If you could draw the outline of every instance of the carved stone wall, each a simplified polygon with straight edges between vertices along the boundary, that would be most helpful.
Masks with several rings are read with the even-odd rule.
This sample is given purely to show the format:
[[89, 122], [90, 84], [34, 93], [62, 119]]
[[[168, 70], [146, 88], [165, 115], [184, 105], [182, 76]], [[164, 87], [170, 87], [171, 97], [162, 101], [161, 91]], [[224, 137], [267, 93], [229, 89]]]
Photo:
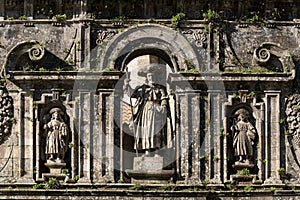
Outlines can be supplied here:
[[[236, 193], [235, 189], [266, 189], [269, 193], [257, 192], [257, 196], [276, 196], [273, 190], [282, 189], [299, 189], [299, 115], [300, 111], [299, 84], [299, 23], [292, 21], [281, 23], [261, 23], [218, 21], [181, 21], [180, 26], [174, 27], [169, 21], [165, 24], [147, 20], [136, 21], [96, 20], [13, 20], [0, 20], [0, 61], [1, 65], [0, 112], [0, 185], [11, 187], [77, 188], [82, 189], [97, 187], [102, 189], [108, 185], [113, 188], [124, 187], [127, 191], [132, 190], [132, 180], [124, 171], [133, 166], [133, 159], [136, 155], [133, 145], [134, 139], [130, 127], [131, 112], [129, 100], [124, 99], [123, 85], [126, 78], [146, 63], [140, 60], [140, 56], [149, 56], [149, 63], [158, 63], [165, 66], [162, 81], [169, 93], [171, 123], [173, 134], [171, 147], [167, 147], [159, 152], [171, 161], [167, 167], [174, 169], [174, 174], [166, 190], [182, 190], [182, 197], [187, 187], [195, 187], [192, 196], [202, 195], [201, 190], [214, 189], [224, 191], [226, 187]], [[44, 126], [50, 119], [49, 111], [54, 108], [59, 108], [62, 112], [62, 120], [69, 131], [63, 169], [55, 173], [44, 164], [48, 161], [45, 153], [46, 139]], [[234, 147], [234, 127], [237, 123], [236, 112], [241, 109], [246, 110], [247, 119], [256, 134], [252, 139], [251, 163], [237, 163]], [[58, 181], [57, 185], [49, 185], [53, 177]], [[152, 7], [150, 3], [146, 9], [150, 16]], [[57, 5], [56, 10], [65, 10], [65, 6]], [[80, 7], [78, 1], [72, 12]], [[186, 3], [184, 9], [192, 9]], [[181, 5], [179, 1], [171, 6]], [[163, 190], [156, 185], [152, 188]], [[137, 81], [145, 81], [139, 76]], [[221, 195], [232, 196], [225, 192]], [[48, 0], [45, 5], [52, 4]], [[242, 11], [247, 8], [239, 7]], [[38, 190], [36, 196], [40, 195]]]

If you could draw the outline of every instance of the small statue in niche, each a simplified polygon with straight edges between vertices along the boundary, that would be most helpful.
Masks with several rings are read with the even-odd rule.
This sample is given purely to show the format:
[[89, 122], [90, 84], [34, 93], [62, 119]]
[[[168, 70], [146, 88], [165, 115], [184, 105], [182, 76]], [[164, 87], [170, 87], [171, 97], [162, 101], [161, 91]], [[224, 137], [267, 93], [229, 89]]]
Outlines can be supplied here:
[[236, 158], [236, 164], [240, 164], [243, 163], [248, 164], [252, 164], [253, 151], [253, 147], [254, 143], [257, 133], [255, 128], [249, 121], [249, 113], [246, 109], [242, 108], [235, 112], [235, 116], [237, 116], [237, 122], [234, 122], [233, 127], [232, 125], [231, 129], [234, 135], [233, 138], [233, 142], [234, 154]]
[[44, 129], [46, 134], [46, 147], [45, 152], [47, 156], [47, 159], [53, 161], [63, 161], [65, 154], [67, 150], [67, 144], [69, 133], [68, 127], [67, 126], [63, 120], [62, 117], [65, 113], [59, 108], [52, 108], [49, 113], [51, 114], [51, 121], [44, 125]]
[[126, 79], [124, 86], [125, 92], [129, 92], [131, 98], [137, 98], [136, 102], [134, 106], [132, 106], [133, 118], [132, 120], [133, 122], [130, 127], [133, 129], [135, 140], [134, 148], [138, 151], [146, 154], [143, 155], [148, 155], [153, 152], [167, 145], [168, 134], [171, 134], [172, 131], [167, 129], [167, 119], [170, 115], [167, 92], [165, 86], [158, 84], [156, 79], [162, 72], [162, 67], [157, 64], [149, 64], [151, 65], [142, 68], [138, 71], [138, 75], [146, 78], [145, 84], [138, 86], [133, 90], [129, 85], [129, 79]]

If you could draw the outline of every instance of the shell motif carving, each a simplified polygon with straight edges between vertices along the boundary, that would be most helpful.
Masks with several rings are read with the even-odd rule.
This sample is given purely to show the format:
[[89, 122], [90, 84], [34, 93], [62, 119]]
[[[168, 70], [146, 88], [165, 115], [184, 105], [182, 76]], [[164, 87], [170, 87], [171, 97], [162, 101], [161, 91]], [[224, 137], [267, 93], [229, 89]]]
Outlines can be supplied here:
[[286, 111], [287, 119], [288, 131], [292, 138], [293, 147], [294, 145], [299, 148], [300, 146], [300, 94], [294, 94], [287, 100], [287, 104]]
[[206, 45], [207, 37], [205, 33], [201, 31], [197, 31], [193, 33], [193, 39], [195, 40], [196, 44], [196, 46], [206, 48]]
[[105, 41], [103, 40], [108, 40], [112, 38], [113, 36], [117, 34], [117, 32], [115, 31], [107, 31], [99, 30], [98, 33], [98, 37], [96, 41], [97, 46], [98, 45], [100, 45]]

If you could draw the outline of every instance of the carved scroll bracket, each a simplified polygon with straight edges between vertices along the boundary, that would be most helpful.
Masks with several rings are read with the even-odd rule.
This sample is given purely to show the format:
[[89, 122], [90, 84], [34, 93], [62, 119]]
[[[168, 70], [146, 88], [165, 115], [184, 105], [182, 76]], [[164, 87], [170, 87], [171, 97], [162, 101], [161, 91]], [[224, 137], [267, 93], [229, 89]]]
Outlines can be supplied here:
[[27, 54], [29, 59], [34, 62], [37, 61], [41, 60], [44, 56], [45, 54], [45, 50], [44, 45], [34, 40], [30, 40], [32, 41], [27, 41], [19, 43], [8, 52], [5, 62], [2, 69], [1, 70], [1, 76], [5, 77], [4, 76], [6, 75], [6, 71], [13, 71], [15, 68], [19, 60], [22, 56]]

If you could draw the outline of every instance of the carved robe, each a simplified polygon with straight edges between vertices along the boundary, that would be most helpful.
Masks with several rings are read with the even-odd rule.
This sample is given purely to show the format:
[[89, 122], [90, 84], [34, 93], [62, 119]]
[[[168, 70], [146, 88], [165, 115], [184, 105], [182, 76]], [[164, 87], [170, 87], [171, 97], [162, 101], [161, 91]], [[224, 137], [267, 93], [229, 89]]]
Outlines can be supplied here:
[[134, 149], [141, 150], [159, 149], [167, 144], [167, 116], [169, 116], [169, 110], [167, 94], [166, 90], [164, 86], [158, 84], [148, 85], [144, 84], [135, 90], [131, 97], [137, 99], [136, 103], [134, 107], [134, 113], [133, 117], [134, 121], [135, 143]]
[[253, 140], [255, 139], [255, 135], [256, 133], [255, 129], [250, 122], [239, 121], [235, 126], [235, 132], [234, 136], [233, 145], [235, 152], [235, 156], [253, 156]]
[[45, 125], [45, 129], [47, 130], [46, 151], [45, 154], [56, 154], [61, 158], [63, 157], [67, 149], [67, 145], [68, 129], [66, 124], [65, 123], [55, 119], [52, 119], [50, 122]]

